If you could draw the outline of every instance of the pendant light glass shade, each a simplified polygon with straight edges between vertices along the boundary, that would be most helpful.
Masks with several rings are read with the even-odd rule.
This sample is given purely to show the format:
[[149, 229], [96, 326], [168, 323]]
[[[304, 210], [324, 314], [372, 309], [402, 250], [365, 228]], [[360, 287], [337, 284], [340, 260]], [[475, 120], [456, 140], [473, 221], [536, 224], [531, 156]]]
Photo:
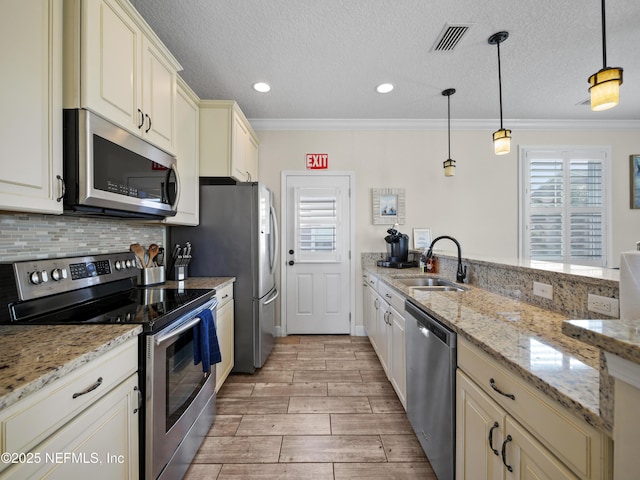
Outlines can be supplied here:
[[443, 162], [444, 169], [444, 173], [446, 177], [454, 176], [455, 174], [455, 160], [451, 160], [450, 158]]
[[450, 128], [450, 122], [451, 118], [450, 111], [450, 98], [457, 90], [450, 88], [442, 91], [442, 95], [447, 97], [448, 107], [448, 130], [447, 128], [448, 136], [448, 159], [443, 162], [444, 171], [445, 177], [450, 177], [455, 175], [455, 160], [451, 160], [451, 155]]
[[511, 134], [511, 130], [504, 129], [503, 124], [502, 101], [501, 63], [500, 52], [500, 43], [504, 42], [509, 36], [508, 32], [504, 31], [496, 33], [489, 37], [488, 42], [489, 44], [497, 46], [498, 60], [499, 97], [500, 119], [500, 129], [493, 133], [494, 151], [496, 155], [502, 155], [510, 152]]
[[494, 151], [496, 155], [501, 155], [506, 154], [510, 152], [511, 134], [511, 130], [501, 128], [501, 129], [493, 133]]
[[606, 49], [606, 29], [605, 0], [601, 0], [602, 35], [603, 68], [596, 73], [590, 76], [588, 80], [591, 85], [589, 89], [591, 102], [591, 111], [600, 111], [612, 108], [619, 104], [619, 89], [622, 84], [623, 78], [623, 69], [619, 67], [612, 68], [607, 66]]

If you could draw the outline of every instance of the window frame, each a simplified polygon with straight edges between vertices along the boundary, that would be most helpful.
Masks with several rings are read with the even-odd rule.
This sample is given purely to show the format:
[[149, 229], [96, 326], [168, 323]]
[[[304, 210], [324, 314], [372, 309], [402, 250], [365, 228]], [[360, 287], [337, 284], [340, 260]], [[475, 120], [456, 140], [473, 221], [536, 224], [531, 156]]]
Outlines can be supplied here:
[[[612, 164], [611, 146], [605, 145], [553, 145], [542, 146], [536, 145], [530, 146], [519, 146], [518, 153], [518, 250], [520, 259], [532, 261], [544, 261], [530, 258], [528, 245], [529, 239], [527, 228], [530, 212], [529, 206], [530, 196], [528, 189], [529, 169], [527, 161], [527, 155], [538, 152], [546, 154], [555, 153], [559, 158], [572, 157], [579, 158], [580, 154], [593, 158], [598, 154], [602, 159], [603, 197], [603, 227], [605, 231], [603, 235], [603, 255], [602, 260], [573, 264], [603, 267], [607, 267], [611, 264], [612, 226]], [[565, 188], [563, 197], [570, 202], [571, 188]], [[563, 253], [563, 259], [556, 262], [570, 264], [571, 260]]]

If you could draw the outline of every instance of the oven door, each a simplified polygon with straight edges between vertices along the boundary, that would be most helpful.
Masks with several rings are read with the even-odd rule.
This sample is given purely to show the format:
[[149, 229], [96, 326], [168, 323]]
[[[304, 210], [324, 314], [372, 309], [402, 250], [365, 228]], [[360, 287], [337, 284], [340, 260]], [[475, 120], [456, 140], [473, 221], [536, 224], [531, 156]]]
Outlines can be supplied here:
[[[201, 363], [194, 365], [194, 329], [200, 320], [195, 311], [177, 320], [168, 327], [155, 334], [149, 335], [146, 339], [145, 477], [154, 480], [167, 474], [167, 478], [181, 477], [185, 472], [214, 420], [215, 412], [215, 399], [216, 367], [212, 365], [210, 374], [204, 374]], [[208, 308], [212, 311], [215, 325], [217, 300], [213, 299], [197, 311]]]

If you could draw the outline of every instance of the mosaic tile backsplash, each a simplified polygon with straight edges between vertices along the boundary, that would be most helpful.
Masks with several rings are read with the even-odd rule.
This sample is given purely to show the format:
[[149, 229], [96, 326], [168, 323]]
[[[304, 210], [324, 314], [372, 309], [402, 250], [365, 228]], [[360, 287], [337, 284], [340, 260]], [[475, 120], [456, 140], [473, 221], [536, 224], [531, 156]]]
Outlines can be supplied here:
[[14, 214], [6, 213], [0, 215], [0, 261], [9, 261], [42, 258], [49, 258], [128, 251], [130, 244], [137, 242], [144, 246], [154, 243], [164, 247], [165, 241], [165, 225], [152, 224], [134, 220], [77, 217], [64, 215]]

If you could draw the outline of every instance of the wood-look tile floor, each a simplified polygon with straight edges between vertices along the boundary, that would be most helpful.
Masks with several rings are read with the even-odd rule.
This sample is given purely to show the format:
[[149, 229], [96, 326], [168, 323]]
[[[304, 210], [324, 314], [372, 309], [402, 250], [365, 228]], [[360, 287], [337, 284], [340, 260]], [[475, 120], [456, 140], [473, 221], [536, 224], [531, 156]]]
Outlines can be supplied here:
[[403, 408], [386, 376], [367, 337], [333, 336], [309, 336], [279, 337], [264, 367], [253, 375], [231, 374], [218, 394], [216, 420], [186, 474], [185, 480], [265, 479], [318, 480], [358, 479], [435, 480], [435, 476], [413, 432]]

